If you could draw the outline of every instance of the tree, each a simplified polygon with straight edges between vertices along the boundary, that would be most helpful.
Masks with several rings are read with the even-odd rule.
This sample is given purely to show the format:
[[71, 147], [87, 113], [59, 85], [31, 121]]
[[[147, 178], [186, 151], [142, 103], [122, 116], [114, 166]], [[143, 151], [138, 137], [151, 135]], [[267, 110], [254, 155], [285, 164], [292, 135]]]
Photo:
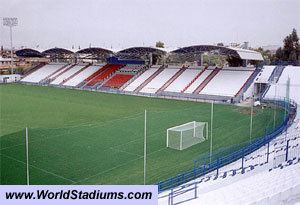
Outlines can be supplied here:
[[275, 59], [276, 61], [283, 60], [283, 52], [281, 47], [279, 47], [276, 51], [275, 55]]
[[298, 61], [300, 56], [300, 52], [299, 37], [298, 37], [296, 29], [293, 29], [292, 33], [287, 36], [284, 40], [284, 45], [282, 49], [280, 46], [276, 52], [276, 60], [289, 61]]
[[156, 47], [159, 48], [164, 48], [164, 43], [160, 41], [159, 41], [157, 42], [156, 43]]

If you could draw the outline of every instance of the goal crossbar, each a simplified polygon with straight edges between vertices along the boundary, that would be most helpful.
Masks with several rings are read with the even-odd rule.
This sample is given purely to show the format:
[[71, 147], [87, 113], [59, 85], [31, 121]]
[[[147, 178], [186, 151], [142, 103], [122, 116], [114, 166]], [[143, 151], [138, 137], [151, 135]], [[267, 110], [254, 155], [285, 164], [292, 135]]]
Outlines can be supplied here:
[[167, 129], [167, 147], [169, 147], [175, 149], [182, 150], [194, 145], [202, 142], [206, 140], [208, 136], [208, 123], [206, 122], [199, 122], [194, 121], [186, 123], [176, 126]]

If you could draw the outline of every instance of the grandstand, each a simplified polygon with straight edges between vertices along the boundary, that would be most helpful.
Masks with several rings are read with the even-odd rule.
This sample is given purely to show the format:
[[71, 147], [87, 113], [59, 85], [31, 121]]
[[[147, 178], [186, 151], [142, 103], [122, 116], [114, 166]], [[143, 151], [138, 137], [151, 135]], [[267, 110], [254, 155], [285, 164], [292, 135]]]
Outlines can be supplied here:
[[210, 74], [214, 71], [213, 69], [205, 68], [199, 73], [200, 74], [196, 76], [183, 90], [183, 92], [188, 93], [194, 93], [194, 92], [197, 88], [198, 86], [202, 84], [207, 77], [211, 75]]
[[155, 93], [171, 78], [180, 70], [177, 68], [170, 69], [167, 69], [161, 70], [161, 72], [147, 83], [140, 91], [140, 92], [147, 93]]
[[124, 65], [107, 64], [104, 70], [102, 70], [104, 71], [98, 74], [100, 75], [96, 75], [92, 80], [87, 83], [87, 86], [96, 86], [101, 83], [106, 79], [109, 77], [115, 72], [123, 66]]
[[227, 96], [234, 97], [246, 82], [249, 77], [253, 74], [253, 71], [249, 71], [245, 70], [242, 68], [235, 70], [231, 70], [229, 67], [228, 69], [224, 69], [220, 70], [212, 80], [199, 92], [200, 94], [217, 95]]
[[[293, 100], [299, 101], [299, 68], [292, 66], [266, 66], [246, 67], [248, 61], [261, 61], [262, 57], [259, 53], [242, 49], [217, 46], [198, 45], [180, 48], [168, 54], [181, 62], [173, 63], [166, 59], [166, 52], [159, 49], [143, 47], [132, 47], [115, 53], [101, 48], [83, 49], [77, 52], [59, 49], [50, 49], [42, 53], [52, 58], [68, 58], [73, 60], [60, 63], [53, 62], [37, 67], [22, 78], [20, 82], [26, 84], [39, 84], [65, 88], [124, 94], [120, 95], [101, 94], [97, 95], [87, 92], [79, 92], [73, 95], [77, 91], [48, 88], [47, 93], [52, 93], [43, 103], [56, 104], [60, 112], [49, 115], [52, 120], [45, 123], [39, 117], [41, 128], [31, 130], [34, 139], [33, 144], [38, 144], [42, 148], [37, 148], [35, 153], [45, 153], [45, 158], [50, 161], [59, 155], [61, 159], [53, 163], [52, 171], [63, 177], [48, 176], [50, 181], [40, 180], [45, 173], [35, 175], [36, 183], [100, 184], [140, 184], [142, 179], [142, 142], [139, 138], [142, 134], [144, 109], [150, 109], [149, 146], [149, 165], [147, 184], [158, 184], [160, 195], [159, 204], [174, 204], [187, 200], [185, 204], [216, 203], [230, 189], [238, 189], [247, 183], [251, 189], [242, 190], [234, 200], [235, 194], [228, 195], [227, 204], [242, 204], [246, 201], [263, 204], [270, 196], [275, 200], [282, 192], [286, 193], [293, 189], [292, 184], [299, 185], [294, 180], [299, 170], [299, 132], [289, 127], [294, 119], [297, 106]], [[209, 139], [177, 152], [165, 148], [166, 130], [177, 125], [195, 121], [210, 122], [210, 105], [198, 103], [134, 97], [130, 95], [164, 98], [174, 98], [179, 100], [214, 102], [217, 115], [213, 155], [209, 155]], [[204, 65], [199, 59], [204, 52], [216, 53], [238, 59], [238, 65]], [[3, 147], [9, 151], [4, 151], [5, 161], [15, 160], [11, 154], [21, 151], [9, 147], [10, 142], [4, 140]], [[283, 192], [272, 180], [279, 175], [287, 179]], [[250, 113], [254, 120], [253, 137], [249, 132]], [[249, 105], [254, 104], [254, 100], [259, 100], [262, 105], [249, 110]], [[47, 165], [38, 159], [36, 166], [48, 170]], [[9, 177], [7, 184], [20, 182], [22, 177], [17, 180]], [[48, 144], [39, 144], [38, 136], [43, 136]], [[71, 153], [78, 157], [67, 162], [66, 157]], [[17, 135], [16, 129], [6, 133], [8, 137]], [[64, 114], [71, 111], [75, 124]], [[23, 87], [12, 87], [10, 92], [17, 92]], [[69, 107], [62, 103], [63, 99], [74, 104]], [[186, 200], [196, 192], [197, 199]], [[66, 139], [74, 139], [74, 151], [71, 144]], [[258, 181], [259, 187], [253, 185], [252, 180]], [[264, 183], [272, 184], [272, 188], [265, 187]], [[33, 88], [33, 96], [40, 92]], [[240, 103], [238, 107], [226, 104]], [[53, 143], [60, 145], [53, 150]], [[54, 126], [44, 127], [46, 123]], [[60, 134], [65, 137], [56, 139]], [[111, 161], [105, 160], [110, 155]], [[250, 196], [245, 198], [245, 191]], [[80, 167], [84, 161], [85, 168]], [[290, 179], [287, 171], [292, 173]], [[69, 170], [77, 170], [71, 174]], [[65, 168], [60, 170], [63, 163]], [[254, 192], [259, 189], [259, 194]], [[81, 56], [76, 60], [72, 59]]]
[[264, 66], [263, 68], [255, 80], [255, 82], [260, 83], [268, 83], [272, 80], [270, 78], [276, 66]]
[[[283, 70], [277, 82], [278, 83], [272, 83], [271, 82], [270, 87], [265, 95], [267, 97], [273, 96], [282, 97], [287, 97], [293, 99], [299, 99], [300, 97], [299, 89], [300, 85], [300, 67], [298, 66], [286, 66]], [[287, 89], [289, 90], [287, 94]]]
[[200, 71], [199, 69], [185, 69], [182, 74], [176, 79], [168, 86], [167, 87], [167, 88], [163, 90], [165, 91], [171, 92], [175, 92], [179, 93], [183, 91], [188, 85], [188, 84], [192, 82], [192, 81], [197, 75]]
[[49, 64], [42, 67], [30, 74], [24, 77], [21, 81], [24, 82], [34, 83], [38, 83], [49, 76], [50, 75], [54, 73], [66, 65], [64, 64]]
[[90, 66], [86, 68], [86, 69], [79, 73], [77, 74], [79, 75], [75, 76], [63, 84], [65, 86], [70, 86], [75, 87], [77, 86], [87, 78], [93, 74], [94, 73], [98, 71], [102, 66], [103, 65], [96, 65], [94, 66]]
[[149, 69], [139, 76], [124, 89], [126, 91], [134, 91], [144, 82], [154, 74], [158, 69], [159, 68], [151, 68]]
[[122, 86], [133, 77], [133, 75], [125, 74], [117, 74], [115, 75], [111, 78], [103, 85], [104, 87], [117, 88], [117, 89], [121, 87]]
[[59, 75], [55, 76], [55, 79], [49, 84], [54, 85], [59, 85], [64, 83], [74, 75], [76, 75], [79, 71], [80, 73], [81, 69], [85, 68], [85, 65], [73, 65], [75, 66], [71, 66], [62, 72], [58, 74]]
[[[144, 65], [148, 61], [152, 63], [153, 59], [147, 60], [148, 56], [155, 56], [158, 58], [164, 58], [165, 52], [158, 49], [143, 47], [134, 47], [117, 52], [116, 57], [109, 57], [107, 64], [100, 64], [97, 70], [97, 65], [85, 64], [65, 64], [61, 67], [50, 71], [40, 78], [34, 81], [35, 83], [65, 86], [68, 87], [77, 87], [82, 89], [107, 90], [121, 92], [128, 94], [143, 95], [187, 97], [196, 99], [225, 101], [229, 100], [239, 102], [257, 74], [260, 70], [259, 69], [240, 67], [231, 67], [219, 68], [215, 66], [204, 66], [154, 65]], [[249, 59], [256, 60], [262, 60], [257, 53], [244, 50], [214, 46], [192, 46], [175, 50], [170, 53], [173, 55], [183, 55], [187, 57], [199, 55], [204, 52], [210, 51], [214, 52], [218, 51], [222, 55], [229, 55], [241, 59], [241, 62]], [[100, 48], [94, 48], [90, 49], [84, 49], [77, 52], [83, 58], [96, 55], [111, 55], [111, 52]], [[50, 49], [44, 52], [45, 55], [55, 56], [72, 55], [72, 52], [64, 49]], [[34, 78], [36, 71], [21, 81], [24, 82], [31, 76]], [[127, 60], [139, 57], [146, 60]], [[119, 56], [128, 59], [126, 60], [118, 59]], [[41, 72], [49, 66], [43, 66]], [[55, 65], [51, 63], [48, 65]]]

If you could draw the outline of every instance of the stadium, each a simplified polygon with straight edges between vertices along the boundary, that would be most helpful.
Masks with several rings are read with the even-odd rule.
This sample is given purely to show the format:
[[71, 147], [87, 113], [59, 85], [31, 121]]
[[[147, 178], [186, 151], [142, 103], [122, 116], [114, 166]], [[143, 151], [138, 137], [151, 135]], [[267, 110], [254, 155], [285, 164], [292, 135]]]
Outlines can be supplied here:
[[[22, 48], [11, 51], [11, 75], [1, 75], [0, 81], [1, 107], [0, 160], [0, 185], [157, 185], [159, 196], [158, 204], [218, 204], [277, 204], [289, 201], [291, 205], [299, 199], [300, 187], [300, 119], [298, 107], [300, 100], [300, 71], [299, 60], [267, 63], [261, 52], [250, 48], [247, 43], [237, 47], [208, 44], [188, 45], [173, 49], [149, 46], [135, 46], [117, 50], [104, 47], [90, 47], [74, 49], [55, 47], [46, 49]], [[19, 73], [14, 65], [25, 65], [26, 69]]]

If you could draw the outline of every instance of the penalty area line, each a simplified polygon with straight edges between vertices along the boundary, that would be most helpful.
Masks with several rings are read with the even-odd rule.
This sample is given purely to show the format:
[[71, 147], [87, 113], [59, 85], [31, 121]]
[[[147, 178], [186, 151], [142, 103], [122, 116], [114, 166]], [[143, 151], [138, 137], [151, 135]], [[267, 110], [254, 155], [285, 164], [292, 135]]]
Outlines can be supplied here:
[[[48, 174], [52, 175], [61, 179], [63, 179], [70, 182], [75, 183], [76, 183], [75, 181], [64, 177], [54, 173], [38, 167], [33, 165], [31, 165], [29, 164], [30, 167], [37, 169]], [[10, 159], [20, 163], [26, 165], [26, 163], [13, 157], [9, 156], [5, 154], [1, 153], [0, 155], [2, 155]]]

